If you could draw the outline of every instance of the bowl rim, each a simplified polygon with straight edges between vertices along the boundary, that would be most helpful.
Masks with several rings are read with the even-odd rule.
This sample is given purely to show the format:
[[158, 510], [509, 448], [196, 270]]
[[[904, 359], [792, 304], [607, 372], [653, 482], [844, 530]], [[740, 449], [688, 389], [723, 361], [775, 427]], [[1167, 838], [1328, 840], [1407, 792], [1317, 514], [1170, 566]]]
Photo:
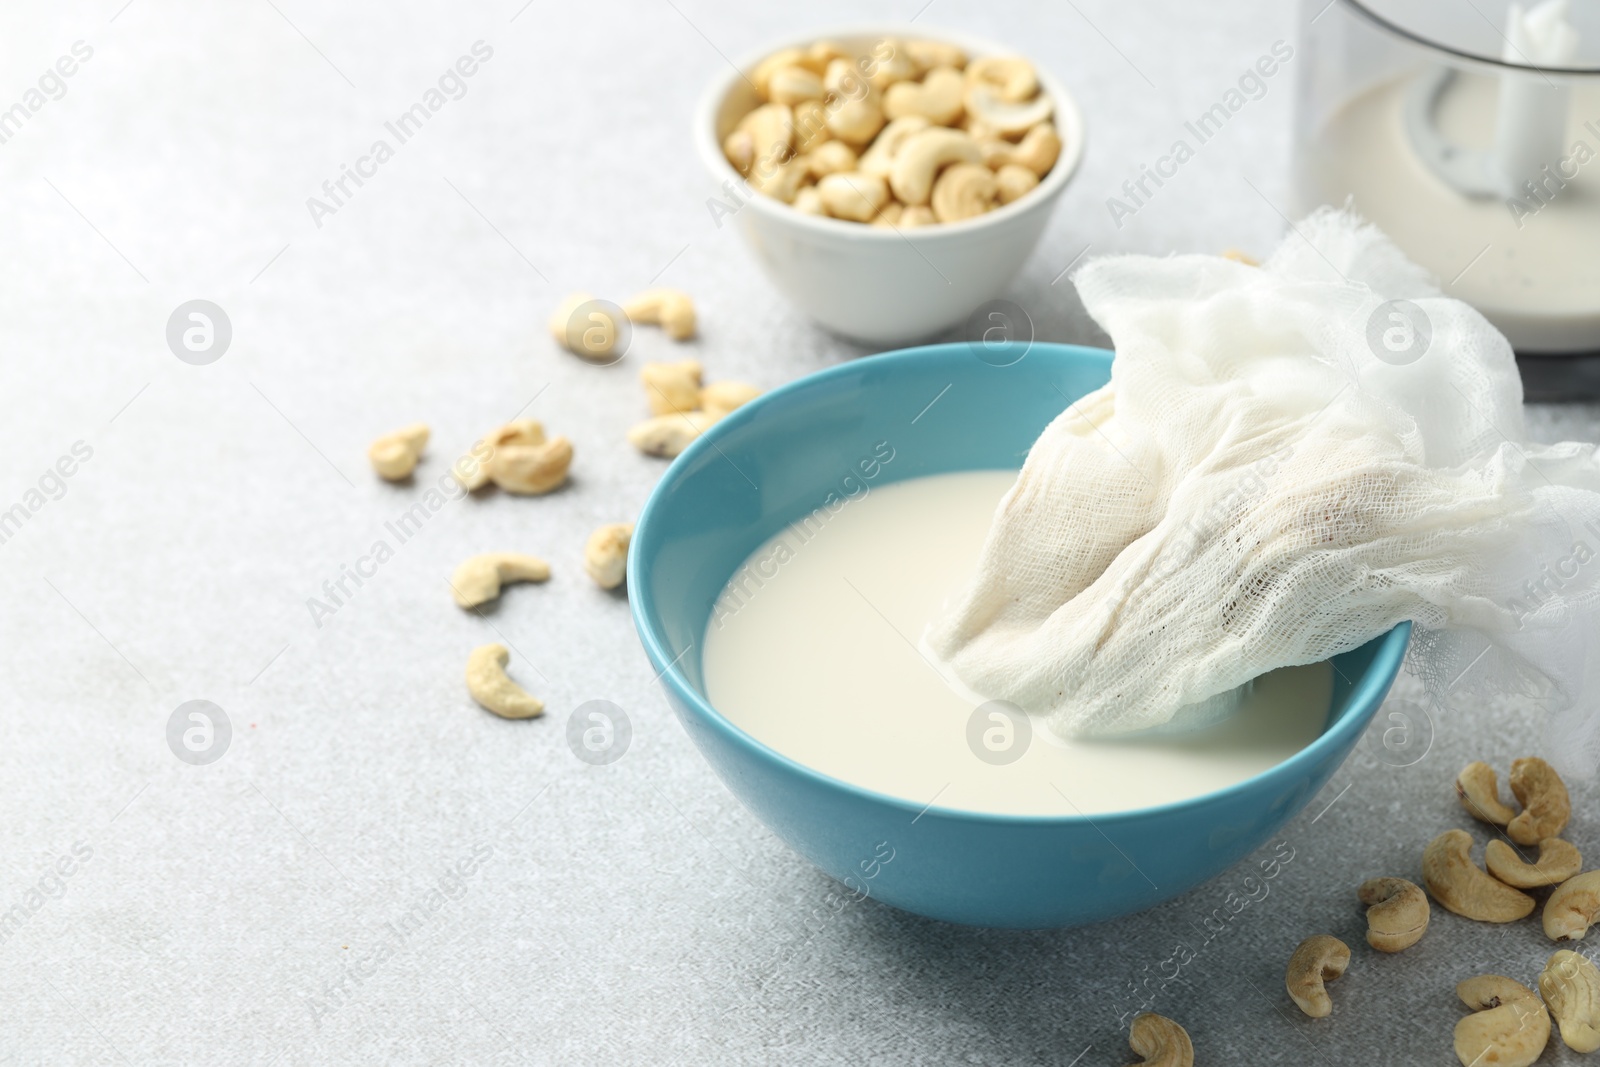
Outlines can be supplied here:
[[952, 30], [920, 27], [909, 23], [886, 24], [866, 23], [827, 28], [789, 36], [743, 53], [728, 71], [712, 79], [695, 106], [693, 136], [700, 158], [719, 188], [731, 180], [744, 197], [739, 210], [749, 206], [770, 218], [791, 223], [816, 234], [883, 242], [910, 241], [932, 244], [999, 225], [1050, 205], [1080, 168], [1086, 145], [1086, 125], [1081, 107], [1062, 82], [1028, 56], [1042, 87], [1055, 100], [1052, 118], [1061, 133], [1062, 151], [1057, 161], [1038, 186], [1011, 203], [971, 219], [904, 230], [897, 226], [879, 227], [795, 211], [792, 206], [755, 191], [724, 156], [715, 129], [717, 113], [733, 85], [762, 60], [784, 48], [802, 46], [824, 39], [874, 37], [929, 39], [958, 45], [974, 56], [1022, 54], [990, 40]]
[[[896, 808], [920, 818], [931, 815], [947, 820], [1021, 827], [1097, 827], [1198, 809], [1255, 791], [1270, 780], [1303, 773], [1366, 728], [1382, 704], [1402, 666], [1412, 627], [1408, 620], [1351, 648], [1381, 642], [1367, 671], [1353, 681], [1349, 701], [1363, 706], [1326, 727], [1313, 741], [1277, 764], [1231, 785], [1193, 797], [1151, 806], [1103, 813], [1051, 815], [993, 812], [925, 804], [843, 780], [793, 759], [743, 730], [696, 690], [677, 666], [690, 649], [670, 656], [653, 622], [653, 602], [648, 583], [631, 579], [644, 571], [643, 557], [655, 547], [654, 513], [665, 507], [679, 474], [700, 455], [720, 448], [716, 439], [757, 418], [764, 408], [858, 371], [864, 363], [880, 371], [892, 366], [969, 352], [966, 343], [951, 342], [900, 349], [852, 360], [797, 378], [755, 398], [715, 423], [678, 456], [654, 486], [638, 516], [628, 555], [630, 609], [637, 633], [657, 676], [701, 719], [737, 745], [785, 770], [861, 801]], [[1111, 362], [1112, 352], [1091, 346], [1035, 341], [1030, 348], [1070, 362]]]

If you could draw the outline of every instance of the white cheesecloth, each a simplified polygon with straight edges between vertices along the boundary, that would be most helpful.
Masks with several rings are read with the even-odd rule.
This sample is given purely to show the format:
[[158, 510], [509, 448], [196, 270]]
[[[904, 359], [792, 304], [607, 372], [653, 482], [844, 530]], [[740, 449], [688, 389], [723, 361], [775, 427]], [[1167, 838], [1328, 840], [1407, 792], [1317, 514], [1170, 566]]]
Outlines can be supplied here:
[[1261, 268], [1206, 255], [1109, 257], [1086, 264], [1074, 278], [1085, 306], [1112, 338], [1116, 352], [1110, 384], [1068, 406], [1041, 435], [996, 514], [975, 577], [929, 626], [926, 643], [969, 687], [1043, 715], [1061, 737], [1115, 734], [1184, 722], [1179, 712], [1275, 668], [1317, 662], [1359, 646], [1405, 619], [1416, 623], [1408, 665], [1441, 709], [1474, 695], [1511, 692], [1542, 702], [1550, 711], [1549, 759], [1569, 773], [1593, 774], [1599, 730], [1594, 712], [1600, 671], [1600, 467], [1593, 444], [1522, 444], [1521, 386], [1509, 344], [1476, 310], [1447, 296], [1378, 231], [1346, 212], [1324, 209], [1303, 220]]

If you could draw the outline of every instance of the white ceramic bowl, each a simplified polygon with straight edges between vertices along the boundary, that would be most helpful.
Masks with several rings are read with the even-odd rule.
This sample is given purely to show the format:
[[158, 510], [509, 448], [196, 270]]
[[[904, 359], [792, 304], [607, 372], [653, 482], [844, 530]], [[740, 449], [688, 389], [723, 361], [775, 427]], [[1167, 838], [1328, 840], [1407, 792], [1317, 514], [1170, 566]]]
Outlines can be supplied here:
[[1054, 119], [1064, 145], [1059, 159], [1037, 188], [1010, 204], [972, 220], [899, 230], [804, 214], [775, 199], [754, 192], [722, 154], [722, 140], [759, 101], [744, 74], [777, 50], [827, 38], [863, 50], [882, 38], [922, 38], [956, 43], [971, 56], [1018, 53], [987, 41], [911, 24], [813, 32], [767, 45], [711, 84], [699, 104], [694, 123], [695, 143], [716, 187], [713, 197], [732, 210], [731, 216], [713, 208], [719, 225], [736, 224], [772, 282], [790, 299], [829, 330], [869, 343], [892, 344], [923, 339], [950, 328], [1002, 292], [1035, 247], [1056, 202], [1080, 164], [1085, 142], [1084, 120], [1075, 101], [1053, 76], [1035, 65], [1041, 89], [1054, 100]]

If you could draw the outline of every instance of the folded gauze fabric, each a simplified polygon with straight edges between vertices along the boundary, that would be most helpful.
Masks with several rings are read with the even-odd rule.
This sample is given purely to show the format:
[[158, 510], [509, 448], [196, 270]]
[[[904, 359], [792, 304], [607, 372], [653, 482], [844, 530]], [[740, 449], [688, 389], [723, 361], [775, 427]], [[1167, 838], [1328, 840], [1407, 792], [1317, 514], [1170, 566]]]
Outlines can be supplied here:
[[1509, 344], [1478, 312], [1444, 295], [1379, 232], [1348, 213], [1325, 209], [1302, 221], [1261, 268], [1209, 256], [1105, 258], [1088, 264], [1075, 277], [1083, 302], [1115, 343], [1111, 383], [1067, 407], [1040, 436], [994, 518], [976, 575], [928, 629], [926, 646], [971, 689], [1039, 714], [1063, 738], [1181, 727], [1194, 708], [1213, 714], [1219, 696], [1274, 668], [1316, 662], [1359, 646], [1407, 619], [1416, 625], [1408, 662], [1440, 709], [1500, 692], [1540, 701], [1551, 711], [1550, 758], [1569, 772], [1593, 773], [1600, 660], [1600, 467], [1593, 444], [1522, 444], [1521, 386]]

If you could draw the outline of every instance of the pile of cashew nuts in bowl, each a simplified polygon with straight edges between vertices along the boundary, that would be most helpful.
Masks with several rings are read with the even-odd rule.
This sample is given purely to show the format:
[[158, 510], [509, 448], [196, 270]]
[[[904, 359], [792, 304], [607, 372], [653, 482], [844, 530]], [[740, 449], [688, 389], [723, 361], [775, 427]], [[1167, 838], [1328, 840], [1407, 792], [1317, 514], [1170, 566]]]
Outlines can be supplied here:
[[759, 62], [749, 77], [759, 101], [723, 140], [723, 154], [755, 190], [805, 214], [898, 229], [957, 222], [979, 216], [1026, 196], [1056, 164], [1063, 142], [1052, 120], [1054, 105], [1028, 60], [1014, 56], [968, 57], [960, 47], [943, 41], [884, 38], [859, 55], [832, 40], [784, 49]]

